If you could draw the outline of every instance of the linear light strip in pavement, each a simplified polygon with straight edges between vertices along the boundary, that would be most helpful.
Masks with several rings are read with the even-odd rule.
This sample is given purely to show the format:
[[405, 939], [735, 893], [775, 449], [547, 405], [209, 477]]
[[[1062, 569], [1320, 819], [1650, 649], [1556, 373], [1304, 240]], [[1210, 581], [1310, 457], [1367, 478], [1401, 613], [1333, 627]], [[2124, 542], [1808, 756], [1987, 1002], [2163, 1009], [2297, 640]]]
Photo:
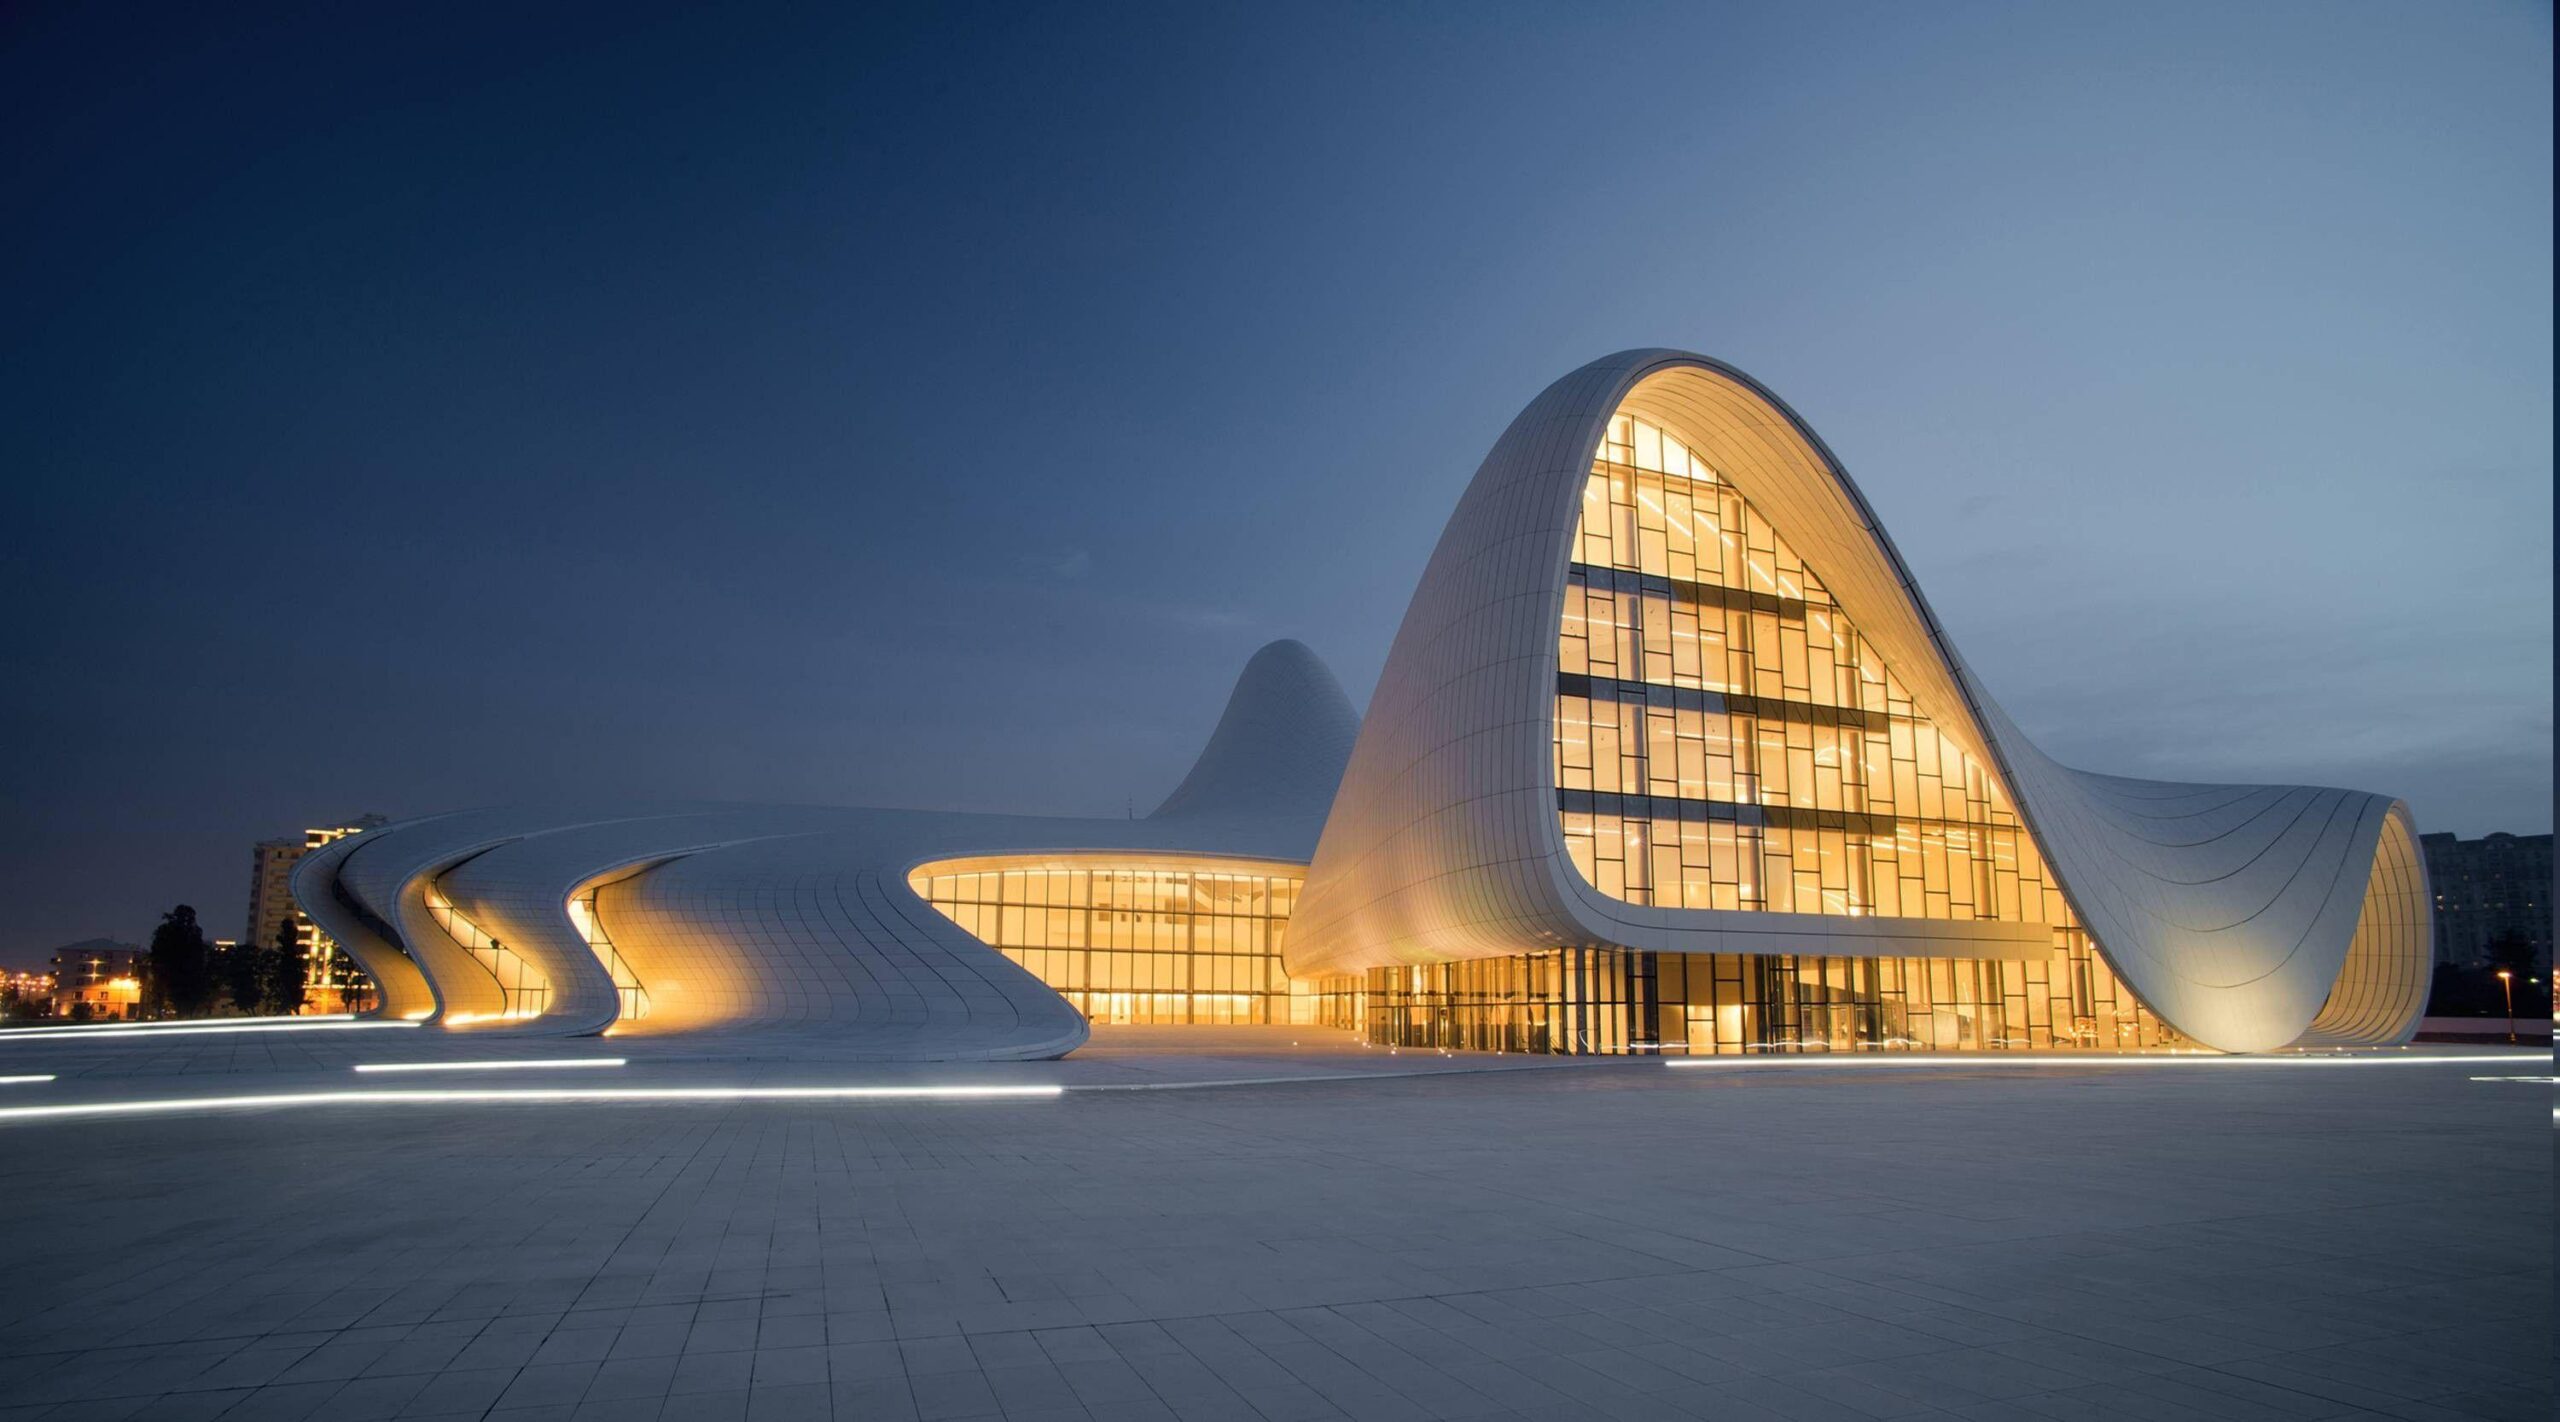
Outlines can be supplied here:
[[0, 1108], [0, 1121], [333, 1105], [423, 1105], [491, 1103], [725, 1102], [781, 1100], [925, 1100], [1056, 1099], [1065, 1088], [1049, 1084], [1010, 1086], [880, 1087], [460, 1088], [334, 1091], [189, 1098], [168, 1098]]
[[1964, 1069], [1997, 1068], [2066, 1069], [2085, 1067], [2202, 1066], [2233, 1067], [2362, 1066], [2478, 1064], [2518, 1061], [2550, 1061], [2548, 1053], [2313, 1055], [2278, 1056], [2194, 1054], [2139, 1056], [2081, 1056], [2021, 1053], [2016, 1055], [1875, 1057], [1817, 1054], [1781, 1057], [1665, 1058], [1664, 1065], [1677, 1068], [1717, 1068], [1731, 1070], [1814, 1068], [1847, 1069]]
[[56, 1034], [177, 1030], [208, 1025], [251, 1026], [266, 1024], [300, 1024], [305, 1025], [358, 1021], [353, 1013], [254, 1016], [220, 1019], [179, 1019], [69, 1024], [35, 1030]]
[[617, 1068], [626, 1065], [626, 1058], [540, 1059], [504, 1061], [414, 1062], [370, 1063], [353, 1065], [352, 1070], [358, 1073], [375, 1073]]
[[[1172, 1090], [1454, 1074], [1441, 1071], [1231, 1079], [1198, 1082], [927, 1086], [613, 1087], [581, 1088], [453, 1088], [333, 1091], [94, 1102], [0, 1108], [0, 1122], [71, 1118], [340, 1105], [424, 1105], [648, 1102], [889, 1101], [1056, 1099], [1070, 1092]], [[1896, 1060], [1845, 1058], [1840, 1060], [1755, 1058], [1672, 1060], [1665, 1065], [1765, 1069], [1797, 1066], [1905, 1069], [1928, 1067], [2227, 1064], [2232, 1065], [2387, 1065], [2464, 1064], [2545, 1059], [2538, 1053], [2277, 1058], [2194, 1056], [2185, 1057]]]
[[0, 1039], [106, 1040], [142, 1038], [147, 1039], [178, 1035], [388, 1029], [416, 1029], [421, 1022], [402, 1020], [329, 1020], [283, 1019], [263, 1022], [231, 1023], [147, 1023], [37, 1028], [0, 1029]]
[[0, 1075], [0, 1085], [38, 1084], [57, 1080], [54, 1074]]

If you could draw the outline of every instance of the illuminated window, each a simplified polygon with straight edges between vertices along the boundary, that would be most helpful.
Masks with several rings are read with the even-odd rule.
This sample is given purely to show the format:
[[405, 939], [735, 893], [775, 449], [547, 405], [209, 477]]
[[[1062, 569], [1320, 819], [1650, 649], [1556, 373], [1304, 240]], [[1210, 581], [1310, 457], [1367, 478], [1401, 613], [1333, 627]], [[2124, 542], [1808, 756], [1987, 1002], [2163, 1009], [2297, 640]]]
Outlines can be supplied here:
[[[1531, 966], [1454, 975], [1437, 985], [1372, 978], [1358, 988], [1390, 1004], [1369, 1011], [1369, 1030], [1416, 1041], [1398, 1022], [1426, 1020], [1425, 1004], [1491, 992], [1515, 1003], [1623, 1002], [1636, 1017], [1681, 1008], [1647, 1027], [1655, 1041], [1734, 1051], [1775, 1046], [2151, 1044], [2163, 1030], [2107, 972], [1988, 771], [1940, 733], [1814, 572], [1703, 455], [1671, 432], [1623, 413], [1611, 419], [1586, 481], [1561, 615], [1553, 765], [1566, 853], [1586, 882], [1613, 899], [1672, 908], [2051, 924], [2056, 948], [2051, 963], [1639, 955], [1586, 968], [1609, 981], [1600, 998], [1548, 992]], [[1578, 1050], [1510, 1007], [1494, 1040], [1550, 1042], [1543, 1050]]]
[[637, 976], [614, 946], [597, 911], [596, 900], [600, 885], [590, 885], [568, 900], [567, 912], [587, 945], [607, 970], [616, 988], [619, 1001], [617, 1020], [632, 1020], [646, 1017], [650, 1009], [650, 997]]
[[954, 860], [921, 866], [909, 876], [913, 889], [953, 922], [1032, 973], [1095, 1021], [1113, 1023], [1277, 1023], [1289, 1021], [1289, 983], [1280, 961], [1285, 930], [1305, 870], [1297, 865], [1185, 857], [1078, 855]]
[[443, 1019], [447, 1026], [463, 1026], [479, 1022], [531, 1018], [546, 1008], [549, 992], [548, 976], [527, 959], [509, 949], [461, 914], [439, 888], [431, 883], [425, 889], [426, 907], [434, 921], [488, 971], [502, 994], [502, 1007], [496, 1014], [449, 1014]]

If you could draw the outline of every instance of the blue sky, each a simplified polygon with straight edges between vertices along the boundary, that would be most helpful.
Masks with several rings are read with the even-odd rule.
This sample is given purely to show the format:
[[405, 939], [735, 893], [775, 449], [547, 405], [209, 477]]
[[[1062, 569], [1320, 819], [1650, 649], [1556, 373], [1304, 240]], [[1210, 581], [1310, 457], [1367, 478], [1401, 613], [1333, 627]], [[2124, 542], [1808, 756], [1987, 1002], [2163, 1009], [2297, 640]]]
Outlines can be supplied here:
[[2551, 811], [2551, 31], [2547, 5], [1031, 7], [765, 16], [628, 6], [13, 11], [0, 21], [0, 150], [14, 211], [0, 250], [0, 468], [9, 471], [0, 595], [0, 957], [99, 933], [132, 938], [180, 899], [236, 933], [252, 840], [341, 815], [608, 793], [1117, 814], [1172, 787], [1255, 645], [1301, 637], [1364, 699], [1442, 520], [1505, 421], [1559, 373], [1629, 345], [1690, 347], [1751, 370], [1817, 427], [1867, 490], [1968, 657], [2027, 729], [2065, 761], [2134, 774], [2346, 784], [2405, 796], [2425, 829], [2546, 831]]

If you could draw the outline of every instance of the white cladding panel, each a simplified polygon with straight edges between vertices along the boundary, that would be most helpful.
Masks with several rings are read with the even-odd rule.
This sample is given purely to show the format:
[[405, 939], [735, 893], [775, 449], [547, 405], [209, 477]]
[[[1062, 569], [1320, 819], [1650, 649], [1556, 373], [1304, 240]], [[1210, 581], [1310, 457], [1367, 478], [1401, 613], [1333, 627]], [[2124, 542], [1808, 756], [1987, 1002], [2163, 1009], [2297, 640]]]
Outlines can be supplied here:
[[[1451, 517], [1400, 628], [1320, 843], [1290, 936], [1290, 970], [1302, 974], [1508, 955], [1548, 947], [1607, 944], [1659, 951], [1909, 956], [1914, 932], [1946, 939], [1931, 955], [1975, 956], [1968, 939], [1995, 928], [1848, 916], [1770, 915], [1639, 906], [1600, 894], [1570, 864], [1558, 820], [1552, 741], [1566, 575], [1592, 460], [1609, 418], [1623, 410], [1678, 434], [1780, 530], [1856, 621], [1940, 732], [1994, 771], [2070, 902], [2120, 978], [2180, 1033], [2225, 1050], [2267, 1050], [2304, 1036], [2338, 984], [2377, 872], [2405, 884], [2415, 844], [2382, 835], [2386, 818], [2407, 812], [2386, 796], [2311, 787], [2181, 785], [2134, 781], [2071, 770], [2042, 755], [1983, 692], [1949, 642], [1862, 495], [1815, 436], [1780, 402], [1735, 370], [1688, 353], [1644, 349], [1599, 360], [1549, 386], [1502, 434]], [[2355, 1012], [2331, 1018], [2348, 1040], [2404, 1041], [2422, 1008], [2429, 969], [2425, 927], [2399, 911], [2394, 927], [2362, 941]]]

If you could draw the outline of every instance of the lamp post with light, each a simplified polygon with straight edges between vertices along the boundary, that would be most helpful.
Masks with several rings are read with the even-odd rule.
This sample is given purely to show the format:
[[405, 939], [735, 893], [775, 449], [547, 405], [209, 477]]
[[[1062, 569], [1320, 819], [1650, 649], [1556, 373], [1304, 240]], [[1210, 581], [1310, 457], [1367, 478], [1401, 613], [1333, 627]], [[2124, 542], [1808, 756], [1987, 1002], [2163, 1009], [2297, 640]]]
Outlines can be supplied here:
[[2501, 983], [2504, 998], [2507, 1021], [2507, 1041], [2511, 1044], [2516, 1043], [2512, 997], [2512, 971], [2507, 969], [2498, 969], [2495, 975]]

